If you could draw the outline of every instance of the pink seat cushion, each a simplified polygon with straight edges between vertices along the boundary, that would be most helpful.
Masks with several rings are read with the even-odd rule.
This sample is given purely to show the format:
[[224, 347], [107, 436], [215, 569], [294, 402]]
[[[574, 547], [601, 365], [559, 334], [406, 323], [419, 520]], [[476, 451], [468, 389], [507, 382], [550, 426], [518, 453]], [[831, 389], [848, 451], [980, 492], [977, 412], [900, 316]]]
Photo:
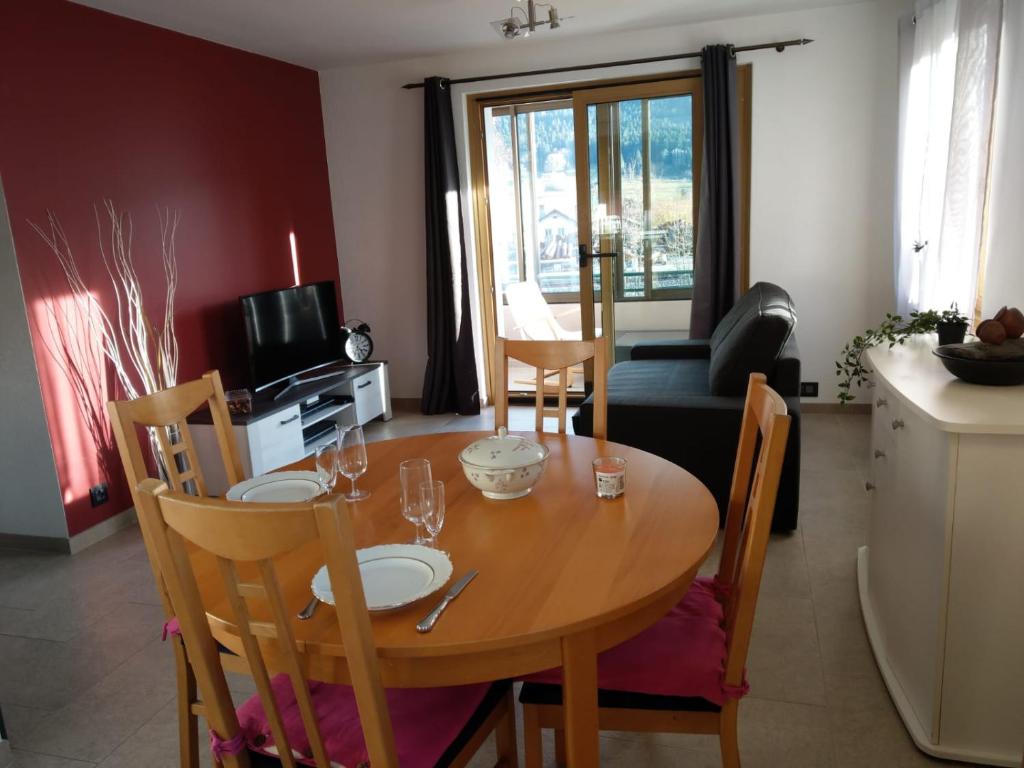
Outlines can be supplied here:
[[[414, 689], [388, 689], [386, 695], [394, 733], [399, 764], [405, 768], [432, 768], [466, 725], [488, 693], [489, 683], [454, 687]], [[332, 762], [346, 768], [355, 768], [368, 759], [353, 690], [350, 686], [311, 682], [309, 686], [326, 750]], [[289, 678], [282, 674], [272, 678], [272, 686], [290, 744], [297, 758], [312, 765], [310, 744]], [[270, 726], [258, 694], [245, 702], [237, 712], [248, 746], [255, 751], [275, 755]]]
[[[662, 619], [637, 636], [600, 654], [598, 658], [598, 683], [599, 689], [669, 696], [702, 698], [720, 706], [730, 698], [739, 698], [744, 691], [727, 690], [723, 683], [723, 672], [726, 659], [726, 634], [721, 625], [723, 621], [723, 607], [716, 599], [716, 586], [712, 579], [697, 579], [680, 602]], [[562, 684], [562, 669], [556, 668], [525, 677], [526, 682], [553, 684]]]

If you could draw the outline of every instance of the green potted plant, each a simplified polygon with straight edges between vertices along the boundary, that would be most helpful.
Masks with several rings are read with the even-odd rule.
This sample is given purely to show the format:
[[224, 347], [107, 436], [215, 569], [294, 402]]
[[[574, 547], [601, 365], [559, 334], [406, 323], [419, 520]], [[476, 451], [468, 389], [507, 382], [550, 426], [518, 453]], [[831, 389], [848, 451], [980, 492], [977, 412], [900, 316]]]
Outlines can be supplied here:
[[[842, 405], [852, 402], [856, 397], [852, 392], [854, 385], [860, 386], [867, 381], [867, 375], [871, 373], [862, 363], [862, 354], [870, 348], [886, 342], [890, 348], [898, 344], [903, 345], [909, 336], [940, 331], [940, 344], [962, 342], [967, 329], [967, 318], [960, 314], [955, 303], [950, 308], [941, 312], [933, 310], [911, 312], [908, 318], [888, 312], [884, 321], [875, 329], [868, 329], [861, 335], [857, 336], [844, 346], [840, 360], [836, 360], [836, 373], [840, 378], [838, 398]], [[947, 326], [948, 341], [943, 339], [942, 324]]]
[[968, 324], [968, 318], [959, 312], [957, 305], [953, 303], [949, 309], [943, 311], [939, 316], [937, 327], [939, 345], [959, 344], [964, 342]]

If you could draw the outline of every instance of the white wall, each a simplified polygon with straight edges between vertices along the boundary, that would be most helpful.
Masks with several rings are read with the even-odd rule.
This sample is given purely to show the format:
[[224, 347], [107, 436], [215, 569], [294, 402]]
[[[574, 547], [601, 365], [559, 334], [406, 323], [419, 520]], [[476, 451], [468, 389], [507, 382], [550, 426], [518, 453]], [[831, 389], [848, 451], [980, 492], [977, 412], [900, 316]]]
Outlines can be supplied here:
[[0, 374], [2, 382], [0, 420], [0, 534], [67, 539], [68, 530], [44, 414], [38, 376], [32, 351], [25, 305], [4, 196], [0, 187]]
[[1024, 307], [1024, 197], [1024, 144], [1021, 140], [1021, 127], [1024, 123], [1024, 2], [1010, 2], [1005, 5], [1004, 35], [1001, 49], [996, 106], [996, 121], [993, 134], [994, 146], [991, 169], [992, 183], [989, 207], [988, 260], [983, 307], [984, 317], [990, 317], [1003, 305]]
[[[896, 17], [903, 0], [883, 0], [831, 8], [582, 38], [559, 38], [556, 32], [545, 32], [525, 41], [432, 58], [343, 68], [321, 72], [321, 88], [345, 312], [365, 319], [373, 326], [377, 355], [391, 360], [394, 397], [419, 397], [425, 360], [425, 280], [424, 269], [422, 92], [401, 90], [401, 84], [432, 75], [456, 77], [695, 50], [708, 43], [730, 42], [736, 45], [802, 37], [815, 39], [814, 45], [777, 54], [769, 51], [741, 55], [740, 61], [753, 63], [751, 278], [779, 283], [791, 292], [799, 312], [798, 338], [803, 351], [804, 379], [821, 381], [823, 399], [835, 399], [833, 362], [847, 338], [875, 323], [892, 304], [891, 246], [896, 97]], [[457, 125], [462, 126], [460, 163], [465, 180], [465, 95], [473, 91], [693, 68], [691, 61], [455, 87], [453, 93]], [[467, 245], [472, 249], [472, 221], [467, 215]]]

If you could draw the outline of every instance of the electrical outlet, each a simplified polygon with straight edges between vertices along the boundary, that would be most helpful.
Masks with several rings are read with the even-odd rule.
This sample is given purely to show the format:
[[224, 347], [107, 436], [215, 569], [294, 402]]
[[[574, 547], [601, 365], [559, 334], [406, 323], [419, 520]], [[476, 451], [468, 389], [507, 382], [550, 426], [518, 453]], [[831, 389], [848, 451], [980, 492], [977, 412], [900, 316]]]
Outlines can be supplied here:
[[106, 503], [109, 501], [109, 491], [107, 483], [101, 483], [90, 488], [90, 499], [92, 507], [96, 507]]
[[800, 387], [800, 397], [818, 397], [819, 391], [819, 386], [818, 382], [801, 382]]

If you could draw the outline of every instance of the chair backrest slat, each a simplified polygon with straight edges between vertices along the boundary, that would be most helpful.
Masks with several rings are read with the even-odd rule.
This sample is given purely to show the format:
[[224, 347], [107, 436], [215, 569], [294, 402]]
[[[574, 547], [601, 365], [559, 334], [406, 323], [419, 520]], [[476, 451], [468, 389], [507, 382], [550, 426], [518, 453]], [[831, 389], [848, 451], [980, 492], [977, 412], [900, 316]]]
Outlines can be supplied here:
[[728, 647], [724, 681], [733, 687], [742, 685], [746, 660], [788, 435], [790, 420], [784, 400], [768, 386], [764, 374], [752, 374], [749, 381], [729, 502], [718, 579], [725, 588], [725, 625]]
[[[536, 368], [535, 425], [538, 432], [543, 431], [543, 418], [551, 413], [545, 408], [545, 396], [554, 390], [557, 396], [558, 433], [566, 432], [567, 393], [570, 367], [593, 360], [594, 376], [593, 407], [593, 437], [607, 440], [607, 355], [605, 339], [578, 341], [540, 341], [510, 340], [498, 337], [495, 346], [495, 426], [508, 428], [508, 359], [514, 359]], [[547, 380], [557, 373], [558, 385], [547, 385]]]
[[202, 499], [168, 491], [164, 485], [148, 479], [140, 488], [140, 521], [156, 544], [155, 548], [174, 609], [181, 620], [183, 640], [191, 659], [194, 646], [201, 660], [194, 666], [199, 689], [208, 707], [211, 726], [224, 739], [234, 738], [239, 729], [209, 624], [196, 579], [196, 563], [206, 556], [216, 560], [233, 622], [237, 631], [282, 763], [289, 768], [295, 764], [271, 682], [271, 668], [288, 676], [316, 766], [326, 768], [330, 766], [293, 630], [293, 612], [285, 603], [274, 561], [318, 540], [325, 557], [348, 666], [370, 762], [384, 767], [397, 765], [393, 735], [356, 556], [347, 506], [340, 496], [310, 504], [269, 505]]

